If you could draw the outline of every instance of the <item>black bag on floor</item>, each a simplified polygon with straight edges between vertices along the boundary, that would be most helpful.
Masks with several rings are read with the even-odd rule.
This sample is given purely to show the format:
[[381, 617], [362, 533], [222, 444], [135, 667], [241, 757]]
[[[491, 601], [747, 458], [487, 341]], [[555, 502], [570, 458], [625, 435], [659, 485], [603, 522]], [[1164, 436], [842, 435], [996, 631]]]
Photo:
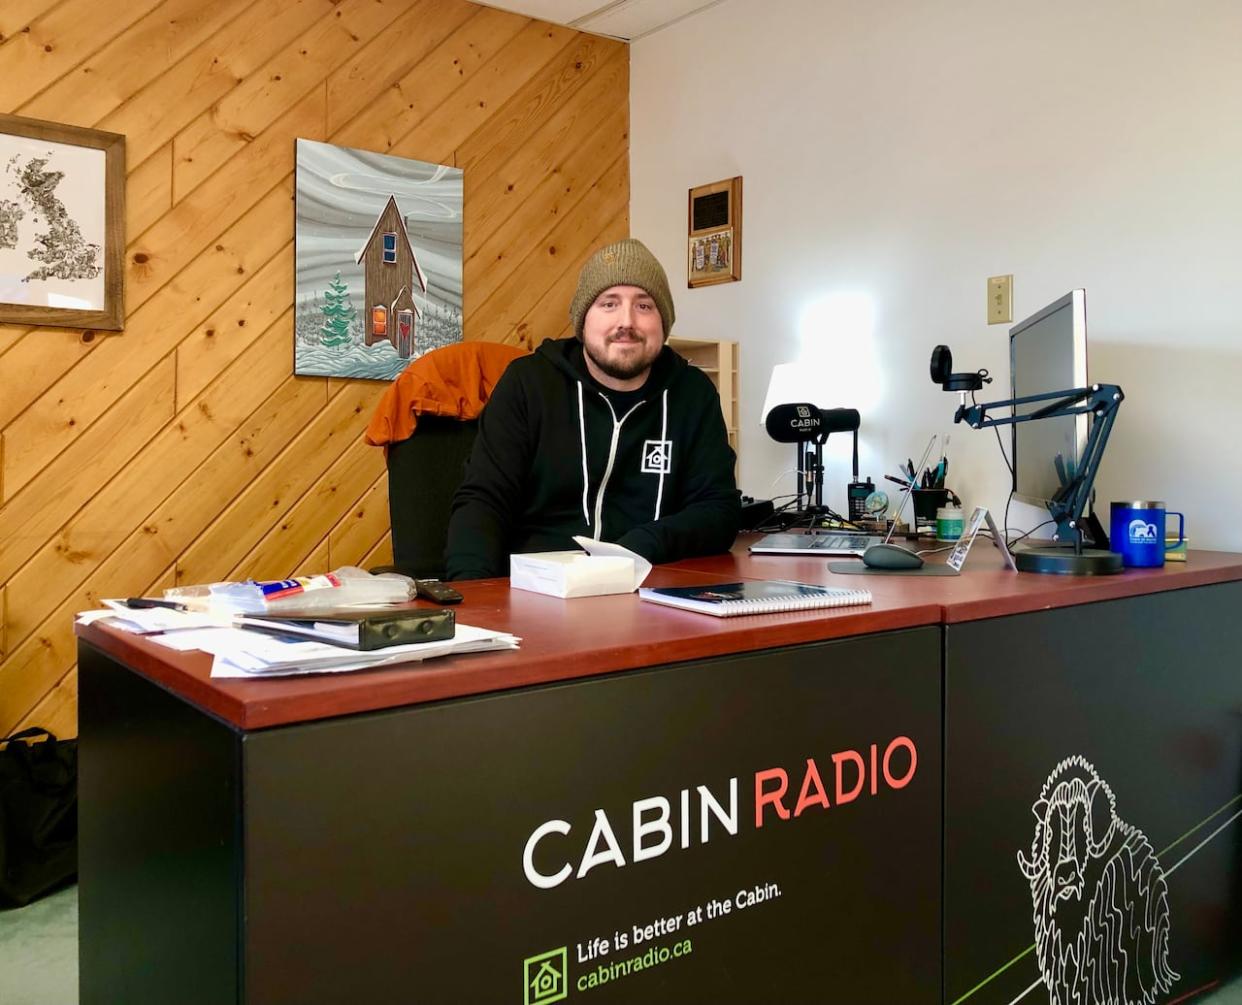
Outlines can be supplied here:
[[[0, 906], [21, 906], [75, 877], [77, 870], [77, 740], [58, 741], [52, 733], [38, 727], [26, 729], [0, 740]], [[47, 740], [30, 744], [22, 741], [45, 735]]]

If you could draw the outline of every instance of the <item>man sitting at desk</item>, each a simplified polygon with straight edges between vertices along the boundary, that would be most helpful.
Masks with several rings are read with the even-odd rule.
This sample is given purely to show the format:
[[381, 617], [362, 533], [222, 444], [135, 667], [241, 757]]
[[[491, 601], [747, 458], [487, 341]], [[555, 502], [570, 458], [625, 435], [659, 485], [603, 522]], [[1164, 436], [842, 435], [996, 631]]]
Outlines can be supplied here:
[[707, 377], [664, 344], [676, 318], [665, 270], [640, 241], [628, 239], [602, 247], [585, 263], [569, 310], [575, 337], [545, 341], [534, 353], [510, 363], [483, 412], [466, 475], [454, 499], [446, 547], [446, 578], [457, 580], [508, 575], [509, 554], [572, 549], [575, 534], [619, 543], [654, 562], [727, 551], [738, 530], [740, 507], [733, 471], [736, 456], [728, 443], [717, 392]]

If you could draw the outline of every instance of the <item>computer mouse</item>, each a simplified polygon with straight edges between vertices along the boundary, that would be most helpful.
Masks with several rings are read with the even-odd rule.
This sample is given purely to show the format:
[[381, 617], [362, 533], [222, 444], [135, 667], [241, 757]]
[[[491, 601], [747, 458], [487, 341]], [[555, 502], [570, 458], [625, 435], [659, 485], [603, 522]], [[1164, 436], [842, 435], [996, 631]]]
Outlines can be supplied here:
[[910, 550], [900, 545], [888, 543], [877, 543], [866, 548], [862, 555], [862, 561], [867, 568], [893, 570], [905, 570], [921, 568], [924, 564], [922, 557]]

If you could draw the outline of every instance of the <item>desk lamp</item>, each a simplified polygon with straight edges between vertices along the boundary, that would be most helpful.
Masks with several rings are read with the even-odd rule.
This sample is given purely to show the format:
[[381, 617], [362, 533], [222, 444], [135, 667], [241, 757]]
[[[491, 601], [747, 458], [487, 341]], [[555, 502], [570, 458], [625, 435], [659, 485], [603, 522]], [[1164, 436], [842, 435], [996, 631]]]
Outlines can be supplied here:
[[761, 414], [761, 421], [770, 436], [777, 442], [795, 443], [797, 451], [797, 490], [795, 500], [796, 514], [790, 522], [809, 518], [812, 522], [821, 516], [848, 523], [823, 502], [823, 445], [832, 432], [852, 432], [854, 437], [854, 483], [858, 483], [858, 432], [861, 417], [856, 409], [821, 408], [818, 403], [824, 390], [824, 380], [814, 367], [796, 363], [781, 363], [773, 367]]
[[[987, 370], [952, 374], [952, 354], [946, 345], [937, 345], [932, 353], [930, 371], [932, 380], [944, 389], [959, 393], [959, 404], [953, 420], [978, 429], [1056, 417], [1089, 414], [1094, 416], [1081, 464], [1074, 476], [1066, 481], [1048, 507], [1057, 527], [1054, 540], [1071, 542], [1072, 546], [1031, 548], [1013, 551], [1013, 556], [1019, 571], [1081, 575], [1113, 574], [1122, 571], [1122, 557], [1112, 551], [1084, 548], [1083, 514], [1091, 498], [1093, 482], [1118, 410], [1124, 395], [1119, 385], [1099, 384], [966, 406], [966, 393], [981, 390], [983, 382], [990, 382]], [[1051, 403], [1028, 413], [1013, 414], [1014, 407], [1043, 401]], [[996, 408], [1011, 408], [1011, 415], [989, 418], [988, 411]]]

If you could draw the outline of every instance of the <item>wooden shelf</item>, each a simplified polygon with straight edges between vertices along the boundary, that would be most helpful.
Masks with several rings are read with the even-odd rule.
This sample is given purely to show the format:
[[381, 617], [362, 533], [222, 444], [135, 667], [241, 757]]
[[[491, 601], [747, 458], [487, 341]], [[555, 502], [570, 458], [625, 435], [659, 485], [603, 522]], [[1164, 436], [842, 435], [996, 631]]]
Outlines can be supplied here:
[[720, 398], [722, 412], [730, 444], [736, 454], [739, 448], [738, 435], [738, 345], [736, 341], [675, 337], [669, 337], [668, 345], [706, 374], [715, 386]]

